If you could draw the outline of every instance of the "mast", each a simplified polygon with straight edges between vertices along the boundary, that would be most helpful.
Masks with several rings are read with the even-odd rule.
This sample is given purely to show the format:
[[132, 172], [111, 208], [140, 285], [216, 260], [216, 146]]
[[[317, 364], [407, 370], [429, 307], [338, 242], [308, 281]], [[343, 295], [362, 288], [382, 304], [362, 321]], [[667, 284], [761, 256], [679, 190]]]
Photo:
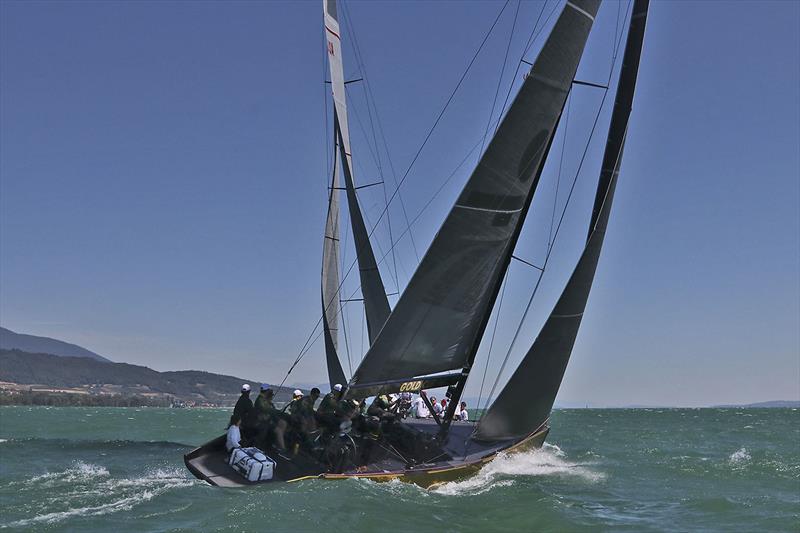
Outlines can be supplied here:
[[391, 312], [385, 289], [369, 239], [369, 235], [359, 206], [354, 182], [342, 56], [342, 50], [336, 0], [323, 0], [325, 19], [325, 30], [334, 106], [334, 135], [341, 163], [341, 171], [344, 178], [350, 218], [356, 251], [370, 343], [372, 343]]
[[546, 423], [562, 380], [575, 341], [590, 292], [606, 231], [621, 162], [634, 93], [645, 29], [649, 0], [635, 0], [612, 115], [586, 246], [571, 276], [554, 308], [528, 352], [495, 401], [480, 421], [475, 436], [479, 440], [492, 440], [523, 437], [533, 433]]
[[[348, 396], [353, 397], [403, 390], [412, 391], [432, 387], [434, 382], [451, 385], [466, 378], [478, 343], [507, 267], [516, 237], [536, 188], [547, 151], [563, 108], [599, 4], [599, 0], [570, 0], [562, 11], [532, 68], [492, 139], [383, 328], [351, 379]], [[457, 369], [458, 373], [445, 376], [441, 373]]]
[[329, 381], [331, 387], [336, 384], [344, 384], [346, 380], [338, 354], [338, 325], [340, 320], [339, 234], [340, 209], [339, 205], [340, 177], [343, 176], [356, 249], [370, 342], [374, 339], [391, 311], [358, 203], [352, 172], [352, 164], [342, 61], [340, 35], [336, 0], [323, 0], [325, 31], [334, 105], [334, 168], [330, 191], [323, 249], [322, 284], [322, 321]]

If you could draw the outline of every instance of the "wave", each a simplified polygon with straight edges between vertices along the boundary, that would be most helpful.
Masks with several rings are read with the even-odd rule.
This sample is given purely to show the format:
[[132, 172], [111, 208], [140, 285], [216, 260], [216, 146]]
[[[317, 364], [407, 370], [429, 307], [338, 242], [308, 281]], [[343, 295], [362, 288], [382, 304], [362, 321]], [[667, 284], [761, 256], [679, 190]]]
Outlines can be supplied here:
[[73, 483], [78, 482], [84, 482], [103, 477], [110, 476], [109, 471], [104, 467], [80, 461], [75, 461], [65, 470], [57, 472], [47, 473], [35, 476], [21, 483], [25, 485], [39, 485], [50, 486], [59, 483], [69, 482]]
[[587, 463], [573, 463], [566, 459], [566, 454], [556, 445], [545, 443], [541, 449], [531, 451], [508, 454], [501, 453], [472, 477], [459, 481], [445, 483], [432, 490], [437, 493], [445, 495], [480, 494], [497, 487], [513, 485], [518, 477], [556, 476], [573, 477], [592, 483], [605, 479], [605, 474], [592, 470]]
[[[153, 469], [140, 476], [117, 479], [110, 477], [107, 469], [101, 466], [78, 462], [65, 471], [33, 477], [27, 483], [32, 484], [49, 483], [55, 481], [70, 481], [83, 484], [74, 493], [62, 494], [59, 498], [66, 501], [69, 508], [63, 511], [51, 512], [1, 525], [0, 528], [10, 528], [27, 527], [39, 524], [55, 524], [74, 517], [97, 516], [129, 510], [162, 494], [175, 489], [196, 485], [196, 480], [187, 477], [183, 469]], [[86, 504], [86, 498], [112, 499], [101, 503]], [[90, 487], [84, 484], [91, 483]]]

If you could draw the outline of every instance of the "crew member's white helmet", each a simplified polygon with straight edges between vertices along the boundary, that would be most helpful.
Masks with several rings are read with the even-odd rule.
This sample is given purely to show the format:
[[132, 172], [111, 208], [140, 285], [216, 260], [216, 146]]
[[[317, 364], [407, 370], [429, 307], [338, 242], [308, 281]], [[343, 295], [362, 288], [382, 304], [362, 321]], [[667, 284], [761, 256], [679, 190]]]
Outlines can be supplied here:
[[335, 384], [333, 388], [335, 391], [340, 392], [342, 389], [342, 385], [340, 384]]
[[293, 391], [293, 396], [295, 397], [299, 397], [303, 396], [303, 394], [301, 390], [297, 389]]
[[248, 384], [243, 384], [241, 390], [243, 392], [249, 392], [251, 389], [250, 385]]

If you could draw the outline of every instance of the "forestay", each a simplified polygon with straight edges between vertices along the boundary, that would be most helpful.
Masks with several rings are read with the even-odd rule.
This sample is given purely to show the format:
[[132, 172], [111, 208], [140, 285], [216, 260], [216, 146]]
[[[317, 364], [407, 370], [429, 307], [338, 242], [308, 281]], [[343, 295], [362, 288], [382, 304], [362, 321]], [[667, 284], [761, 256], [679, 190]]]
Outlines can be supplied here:
[[602, 166], [588, 240], [576, 267], [555, 306], [529, 351], [496, 400], [481, 419], [475, 437], [484, 440], [492, 440], [523, 437], [536, 431], [548, 418], [558, 391], [575, 341], [588, 298], [601, 251], [618, 177], [633, 98], [646, 21], [649, 0], [635, 0]]
[[351, 396], [360, 395], [358, 388], [374, 389], [376, 384], [387, 383], [386, 389], [398, 390], [387, 384], [401, 378], [428, 375], [461, 368], [475, 349], [512, 251], [514, 239], [537, 185], [545, 153], [563, 108], [599, 4], [599, 0], [570, 0], [566, 5], [496, 133], [409, 283], [390, 317], [351, 380]]

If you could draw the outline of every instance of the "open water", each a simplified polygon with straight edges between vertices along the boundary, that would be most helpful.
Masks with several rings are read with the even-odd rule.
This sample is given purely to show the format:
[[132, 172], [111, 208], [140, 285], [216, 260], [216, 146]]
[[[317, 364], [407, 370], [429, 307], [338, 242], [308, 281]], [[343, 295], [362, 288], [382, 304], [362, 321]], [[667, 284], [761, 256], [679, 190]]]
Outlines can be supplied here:
[[194, 479], [183, 467], [182, 454], [221, 432], [228, 414], [225, 410], [5, 407], [0, 408], [0, 529], [40, 531], [432, 531], [800, 531], [800, 411], [792, 409], [698, 409], [558, 410], [552, 415], [552, 433], [544, 450], [497, 458], [476, 475], [429, 491], [400, 482], [378, 483], [364, 480], [310, 481], [238, 490], [213, 488]]

